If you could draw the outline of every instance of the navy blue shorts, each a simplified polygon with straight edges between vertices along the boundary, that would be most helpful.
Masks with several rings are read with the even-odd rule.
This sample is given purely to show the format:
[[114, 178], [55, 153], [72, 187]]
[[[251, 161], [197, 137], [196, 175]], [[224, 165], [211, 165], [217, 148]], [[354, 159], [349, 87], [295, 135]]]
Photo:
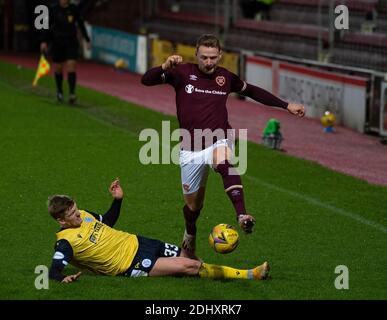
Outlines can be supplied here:
[[181, 254], [181, 250], [178, 246], [157, 240], [144, 237], [140, 236], [137, 236], [139, 243], [138, 250], [133, 260], [131, 265], [126, 272], [121, 275], [131, 277], [148, 276], [158, 258], [163, 257], [177, 257]]

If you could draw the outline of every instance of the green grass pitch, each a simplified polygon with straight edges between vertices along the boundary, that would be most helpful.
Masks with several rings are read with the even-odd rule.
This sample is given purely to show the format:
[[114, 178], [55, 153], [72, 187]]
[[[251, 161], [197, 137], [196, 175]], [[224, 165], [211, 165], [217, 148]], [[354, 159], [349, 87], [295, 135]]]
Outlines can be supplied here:
[[[54, 100], [52, 78], [43, 78], [37, 90], [30, 87], [33, 71], [0, 62], [0, 152], [1, 156], [0, 223], [0, 240], [1, 272], [0, 299], [268, 299], [387, 299], [387, 188], [369, 184], [361, 180], [332, 171], [316, 164], [273, 151], [252, 143], [248, 143], [248, 171], [243, 177], [247, 209], [257, 217], [255, 232], [250, 235], [240, 234], [240, 243], [238, 249], [227, 255], [217, 254], [210, 249], [207, 239], [210, 229], [217, 223], [236, 223], [231, 204], [224, 194], [220, 177], [214, 173], [210, 174], [204, 209], [198, 222], [198, 254], [206, 262], [250, 269], [268, 259], [272, 267], [272, 279], [265, 282], [243, 281], [224, 281], [194, 278], [127, 278], [98, 276], [85, 272], [78, 282], [67, 285], [51, 281], [49, 290], [37, 290], [34, 285], [36, 265], [50, 265], [58, 224], [47, 214], [46, 201], [48, 196], [56, 193], [73, 195], [79, 207], [102, 213], [110, 207], [111, 197], [107, 189], [113, 178], [120, 177], [125, 193], [121, 216], [115, 228], [173, 243], [180, 244], [183, 232], [182, 199], [179, 167], [175, 165], [141, 165], [137, 155], [143, 143], [138, 140], [138, 133], [145, 128], [161, 129], [161, 120], [171, 120], [173, 129], [177, 127], [176, 119], [85, 88], [78, 88], [80, 106], [72, 107], [66, 104], [58, 105]], [[349, 271], [349, 290], [339, 290], [334, 287], [335, 269], [339, 265], [346, 265]], [[68, 274], [78, 271], [70, 266], [64, 270]]]

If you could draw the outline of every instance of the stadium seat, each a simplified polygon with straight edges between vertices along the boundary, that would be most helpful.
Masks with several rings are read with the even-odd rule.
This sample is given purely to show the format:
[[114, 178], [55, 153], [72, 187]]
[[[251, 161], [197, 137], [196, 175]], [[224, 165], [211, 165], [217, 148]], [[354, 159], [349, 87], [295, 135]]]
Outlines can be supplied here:
[[372, 34], [350, 33], [345, 33], [342, 39], [342, 42], [347, 43], [358, 45], [367, 48], [367, 47], [372, 48], [380, 48], [385, 52], [387, 53], [387, 35], [383, 34], [374, 33]]
[[[318, 45], [320, 36], [322, 40], [324, 49], [328, 47], [329, 39], [329, 10], [330, 0], [321, 0], [322, 7], [321, 26], [318, 25], [318, 7], [320, 0], [277, 0], [271, 9], [270, 20], [264, 20], [258, 21], [241, 17], [240, 7], [238, 5], [237, 16], [232, 19], [228, 32], [224, 30], [225, 17], [224, 13], [225, 1], [219, 0], [216, 7], [214, 1], [200, 0], [166, 0], [161, 2], [158, 10], [152, 17], [145, 22], [148, 32], [157, 33], [160, 37], [176, 42], [194, 44], [198, 36], [203, 33], [213, 33], [222, 34], [225, 47], [229, 49], [240, 49], [265, 52], [286, 55], [306, 59], [318, 60]], [[386, 70], [382, 55], [386, 53], [387, 38], [380, 33], [387, 32], [387, 8], [380, 10], [376, 26], [378, 33], [369, 35], [360, 33], [368, 21], [366, 14], [380, 8], [378, 0], [348, 0], [344, 3], [350, 10], [350, 32], [345, 31], [335, 35], [334, 50], [332, 57], [333, 62], [367, 68], [378, 68], [378, 70]], [[335, 0], [333, 5], [339, 5], [343, 1]], [[174, 7], [178, 2], [178, 8]]]
[[387, 35], [375, 33], [373, 34], [349, 33], [345, 33], [340, 41], [336, 45], [333, 56], [333, 62], [365, 68], [375, 69], [381, 71], [387, 71]]
[[[271, 19], [277, 21], [318, 25], [318, 1], [296, 0], [278, 0], [273, 6], [271, 10]], [[372, 0], [368, 1], [348, 1], [345, 3], [348, 7], [350, 11], [350, 30], [360, 31], [362, 26], [366, 21], [366, 16], [367, 12], [372, 12], [376, 7], [377, 1]], [[329, 26], [329, 1], [322, 1], [321, 16], [321, 24], [324, 26]], [[341, 4], [337, 0], [335, 5]]]
[[322, 37], [326, 42], [328, 39], [328, 28], [321, 28], [317, 26], [304, 24], [286, 23], [279, 22], [275, 21], [257, 21], [249, 19], [238, 19], [233, 26], [235, 29], [244, 30], [248, 30], [254, 32], [271, 34], [275, 33], [280, 35], [293, 36], [316, 39], [318, 38], [319, 32], [321, 32]]
[[223, 27], [224, 23], [224, 18], [223, 16], [219, 16], [217, 20], [216, 20], [214, 16], [210, 15], [202, 15], [183, 12], [177, 12], [177, 13], [165, 11], [162, 11], [157, 14], [157, 18], [172, 21], [182, 22], [187, 23], [202, 24], [207, 25], [216, 25], [221, 28]]
[[[214, 13], [216, 9], [215, 1], [201, 0], [181, 0], [177, 2], [178, 4], [178, 12], [182, 12], [195, 14], [200, 15], [208, 15]], [[168, 1], [164, 6], [164, 10], [168, 8], [170, 10], [175, 3], [176, 5], [176, 1], [172, 0]], [[223, 1], [218, 1], [218, 7], [219, 13], [223, 15]]]
[[[379, 0], [348, 0], [344, 2], [339, 0], [335, 0], [334, 3], [335, 6], [339, 5], [344, 4], [351, 10], [366, 11], [371, 11], [377, 7]], [[303, 6], [307, 6], [317, 8], [320, 2], [321, 1], [322, 7], [328, 7], [331, 1], [330, 0], [277, 0], [277, 3], [282, 4]]]

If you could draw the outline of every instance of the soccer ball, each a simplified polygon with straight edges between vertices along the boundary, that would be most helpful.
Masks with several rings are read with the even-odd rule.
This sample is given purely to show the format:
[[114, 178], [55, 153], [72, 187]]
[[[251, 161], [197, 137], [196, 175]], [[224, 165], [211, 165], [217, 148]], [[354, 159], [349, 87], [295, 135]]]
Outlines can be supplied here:
[[229, 253], [235, 250], [238, 245], [239, 241], [239, 235], [235, 228], [231, 225], [227, 224], [217, 224], [212, 230], [209, 236], [209, 243], [212, 248], [217, 252], [222, 254]]

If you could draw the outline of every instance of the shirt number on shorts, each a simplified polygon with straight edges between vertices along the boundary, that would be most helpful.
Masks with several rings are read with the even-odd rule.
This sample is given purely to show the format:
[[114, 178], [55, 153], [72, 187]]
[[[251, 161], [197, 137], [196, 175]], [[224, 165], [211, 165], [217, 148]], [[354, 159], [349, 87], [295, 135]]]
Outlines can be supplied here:
[[165, 247], [164, 254], [165, 257], [176, 257], [179, 249], [176, 245], [172, 245], [172, 244], [165, 243]]

